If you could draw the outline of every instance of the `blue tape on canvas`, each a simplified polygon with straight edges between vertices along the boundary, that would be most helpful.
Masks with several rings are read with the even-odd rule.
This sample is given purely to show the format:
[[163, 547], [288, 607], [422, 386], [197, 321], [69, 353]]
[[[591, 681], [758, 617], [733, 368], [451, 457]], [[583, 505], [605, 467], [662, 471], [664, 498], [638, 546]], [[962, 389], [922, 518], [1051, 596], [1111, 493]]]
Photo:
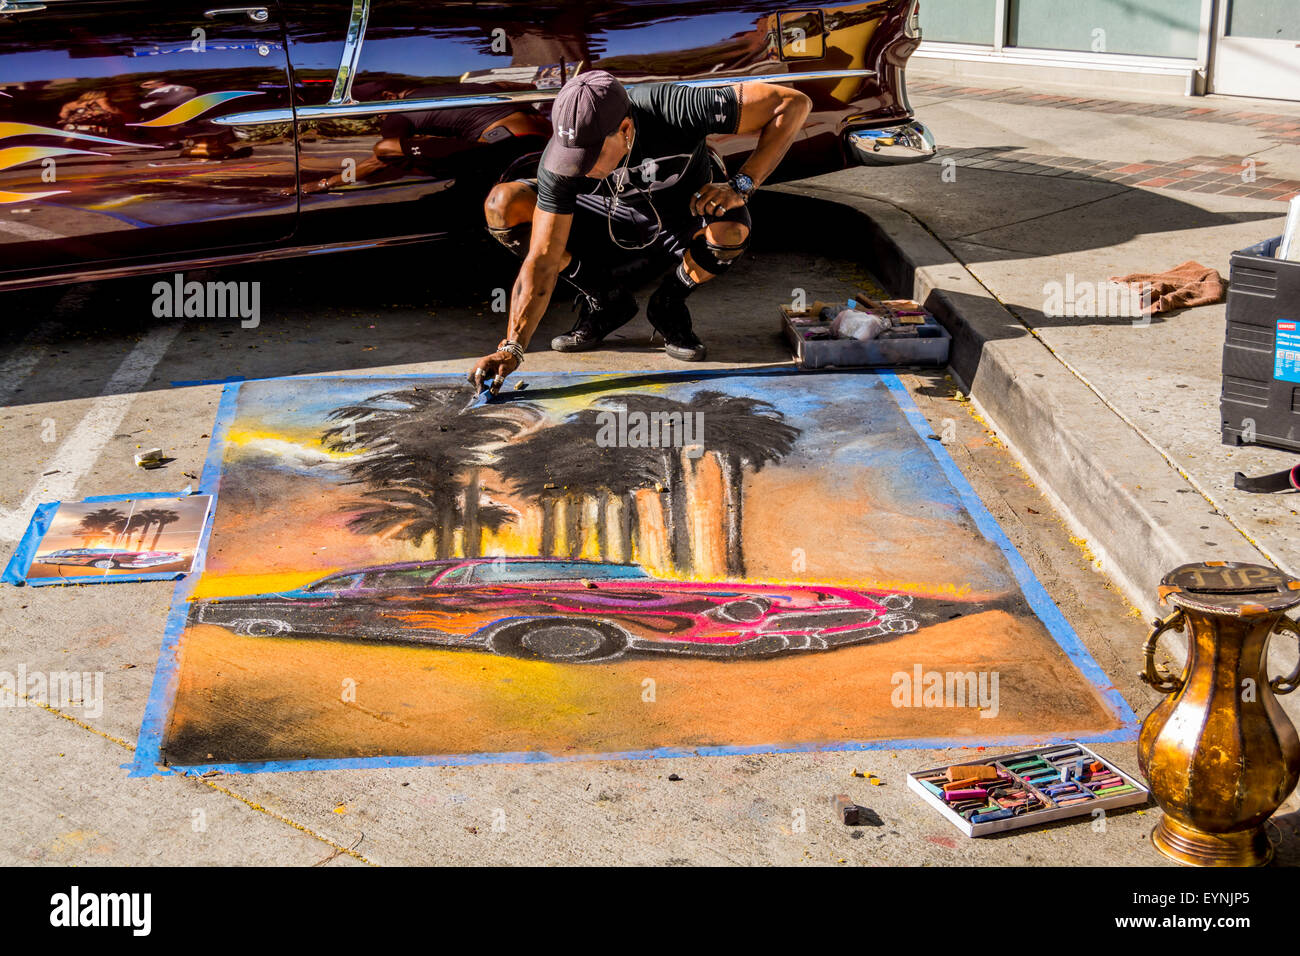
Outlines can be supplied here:
[[169, 382], [172, 387], [190, 387], [222, 384], [220, 385], [242, 382], [247, 379], [243, 376], [236, 375], [217, 379], [195, 380], [178, 380]]
[[61, 503], [53, 502], [39, 504], [17, 548], [7, 565], [3, 575], [0, 580], [20, 586], [26, 582], [26, 577], [37, 549]]
[[[498, 764], [564, 763], [611, 760], [644, 760], [692, 757], [737, 756], [823, 752], [861, 752], [906, 749], [932, 750], [968, 749], [974, 746], [969, 738], [910, 738], [861, 741], [835, 741], [812, 744], [782, 745], [668, 747], [645, 750], [592, 753], [553, 753], [545, 751], [529, 751], [434, 755], [401, 755], [179, 765], [166, 768], [150, 767], [148, 773], [136, 773], [134, 763], [130, 776], [162, 775], [173, 772], [185, 776], [200, 776], [206, 773], [263, 773]], [[1134, 739], [1130, 730], [1117, 730], [1083, 737], [1054, 735], [1010, 735], [981, 738], [979, 744], [990, 748], [1044, 746], [1068, 744], [1124, 742]]]
[[27, 586], [34, 587], [81, 584], [122, 583], [179, 579], [185, 577], [185, 572], [144, 572], [136, 574], [124, 574], [89, 576], [34, 578], [26, 580]]
[[175, 498], [192, 496], [194, 493], [192, 485], [177, 493], [133, 493], [91, 496], [80, 499], [84, 502], [103, 502], [148, 499]]

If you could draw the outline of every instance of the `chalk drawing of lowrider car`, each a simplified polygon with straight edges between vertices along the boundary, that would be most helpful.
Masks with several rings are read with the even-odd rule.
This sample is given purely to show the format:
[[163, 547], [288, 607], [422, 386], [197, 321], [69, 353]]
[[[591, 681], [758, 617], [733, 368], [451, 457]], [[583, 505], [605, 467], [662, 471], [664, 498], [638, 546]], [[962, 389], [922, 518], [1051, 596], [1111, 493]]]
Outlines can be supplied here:
[[913, 606], [910, 594], [872, 593], [818, 584], [778, 585], [718, 582], [691, 582], [657, 579], [637, 565], [547, 558], [475, 558], [394, 564], [343, 571], [291, 591], [194, 601], [188, 622], [218, 625], [245, 636], [321, 637], [392, 643], [416, 643], [478, 650], [525, 658], [569, 662], [607, 660], [631, 652], [653, 652], [726, 659], [828, 649], [917, 630], [917, 619], [903, 613]]
[[181, 556], [178, 552], [162, 551], [150, 551], [136, 552], [107, 548], [88, 548], [86, 549], [64, 549], [37, 555], [35, 562], [54, 565], [71, 565], [107, 569], [127, 568], [136, 569], [175, 562], [181, 560]]

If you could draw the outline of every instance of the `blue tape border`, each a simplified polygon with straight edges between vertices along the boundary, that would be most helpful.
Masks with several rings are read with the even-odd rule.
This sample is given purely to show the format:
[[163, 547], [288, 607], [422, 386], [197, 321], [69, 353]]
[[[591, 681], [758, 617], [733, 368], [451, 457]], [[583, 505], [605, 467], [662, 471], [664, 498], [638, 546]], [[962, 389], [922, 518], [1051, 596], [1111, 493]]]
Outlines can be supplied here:
[[980, 532], [1003, 553], [1028, 603], [1057, 643], [1110, 708], [1113, 716], [1122, 721], [1130, 733], [1136, 732], [1137, 717], [1114, 685], [1080, 640], [1074, 630], [1027, 563], [964, 476], [942, 442], [930, 439], [933, 430], [897, 375], [891, 372], [885, 376], [885, 382], [907, 419], [939, 464], [951, 486], [955, 489]]
[[186, 576], [186, 572], [175, 571], [171, 572], [151, 572], [127, 573], [114, 575], [41, 578], [26, 580], [25, 584], [30, 587], [39, 587], [84, 584], [105, 584], [176, 580]]
[[0, 580], [20, 586], [27, 584], [27, 575], [38, 547], [49, 528], [53, 517], [62, 502], [39, 503], [25, 531]]
[[242, 382], [248, 380], [243, 376], [236, 375], [222, 378], [212, 379], [188, 380], [174, 380], [169, 383], [171, 387], [190, 387], [214, 385], [223, 385], [233, 383]]
[[[932, 429], [894, 371], [863, 369], [854, 373], [879, 377], [924, 445], [928, 448], [983, 536], [1001, 550], [1033, 612], [1123, 726], [1108, 732], [1073, 735], [1016, 735], [981, 738], [900, 738], [787, 745], [720, 746], [554, 755], [545, 751], [431, 755], [404, 755], [173, 765], [161, 764], [161, 741], [175, 695], [179, 671], [179, 645], [188, 612], [186, 605], [198, 582], [201, 564], [175, 588], [154, 680], [132, 763], [124, 765], [130, 778], [166, 775], [196, 776], [213, 771], [234, 774], [497, 764], [546, 763], [819, 752], [849, 752], [906, 749], [969, 749], [987, 747], [1123, 742], [1137, 739], [1137, 716], [1079, 639], [1076, 633], [940, 442], [929, 439]], [[236, 410], [241, 381], [224, 385], [198, 492], [214, 496], [200, 544], [200, 555], [205, 555], [215, 513], [226, 437]], [[612, 375], [626, 378], [687, 381], [704, 378], [746, 376], [844, 374], [844, 369], [800, 370], [786, 366], [702, 370], [691, 372], [579, 371], [539, 373], [548, 378], [573, 376], [596, 379]], [[384, 380], [445, 378], [460, 382], [455, 374], [338, 375], [339, 378]], [[290, 380], [294, 375], [246, 381]]]
[[190, 574], [180, 580], [174, 589], [154, 678], [132, 763], [127, 765], [130, 777], [150, 776], [168, 773], [160, 766], [162, 734], [175, 697], [179, 668], [179, 643], [188, 612], [187, 603], [199, 580], [206, 563], [207, 550], [218, 502], [221, 468], [229, 426], [234, 417], [241, 381], [224, 384], [197, 493], [211, 495], [211, 500]]

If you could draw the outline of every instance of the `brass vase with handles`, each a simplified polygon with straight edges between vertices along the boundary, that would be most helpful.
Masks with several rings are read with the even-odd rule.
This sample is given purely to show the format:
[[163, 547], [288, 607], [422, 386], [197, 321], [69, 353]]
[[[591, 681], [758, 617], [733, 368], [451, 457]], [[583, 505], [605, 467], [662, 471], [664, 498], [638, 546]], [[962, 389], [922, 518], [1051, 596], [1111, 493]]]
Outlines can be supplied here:
[[[1164, 854], [1187, 866], [1260, 866], [1272, 859], [1273, 851], [1263, 826], [1300, 781], [1300, 738], [1274, 695], [1290, 693], [1300, 685], [1300, 665], [1285, 678], [1268, 679], [1266, 657], [1271, 634], [1289, 632], [1300, 640], [1300, 629], [1284, 612], [1300, 604], [1300, 583], [1274, 568], [1230, 562], [1209, 562], [1180, 566], [1162, 579], [1160, 601], [1174, 606], [1173, 613], [1157, 623], [1145, 646], [1144, 682], [1169, 695], [1144, 719], [1139, 736], [1138, 762], [1164, 815], [1152, 833], [1153, 844]], [[1174, 677], [1154, 663], [1159, 636], [1172, 629], [1187, 632], [1188, 654], [1181, 676]]]

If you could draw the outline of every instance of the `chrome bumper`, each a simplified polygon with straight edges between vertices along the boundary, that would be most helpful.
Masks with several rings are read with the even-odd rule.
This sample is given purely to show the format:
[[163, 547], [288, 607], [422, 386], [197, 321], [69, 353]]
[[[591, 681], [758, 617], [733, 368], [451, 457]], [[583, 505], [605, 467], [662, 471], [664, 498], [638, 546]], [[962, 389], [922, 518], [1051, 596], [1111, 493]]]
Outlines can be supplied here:
[[937, 149], [933, 135], [926, 125], [914, 119], [902, 123], [878, 128], [850, 130], [846, 135], [848, 151], [853, 160], [859, 165], [884, 166], [922, 162], [936, 155]]

